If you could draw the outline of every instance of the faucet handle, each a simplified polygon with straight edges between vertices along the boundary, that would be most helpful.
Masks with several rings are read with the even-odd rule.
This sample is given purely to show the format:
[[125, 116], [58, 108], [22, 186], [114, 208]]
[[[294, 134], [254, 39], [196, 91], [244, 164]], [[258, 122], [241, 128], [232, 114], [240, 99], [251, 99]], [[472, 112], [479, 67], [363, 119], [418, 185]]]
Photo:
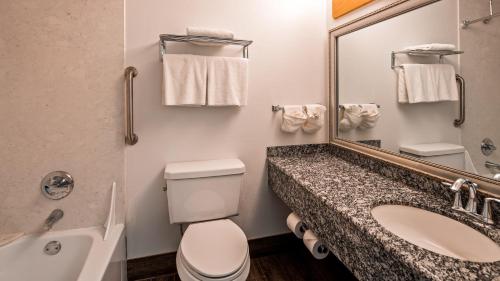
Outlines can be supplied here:
[[[454, 199], [452, 209], [457, 210], [463, 210], [463, 208], [461, 196], [460, 188], [459, 186], [457, 190], [456, 187], [456, 182], [453, 184], [446, 182], [442, 182], [442, 185], [450, 188], [454, 193]], [[456, 181], [461, 180], [463, 179], [459, 179]]]
[[482, 218], [485, 223], [493, 225], [494, 223], [492, 215], [491, 207], [491, 203], [492, 201], [498, 203], [500, 203], [500, 199], [496, 198], [485, 198], [482, 213]]

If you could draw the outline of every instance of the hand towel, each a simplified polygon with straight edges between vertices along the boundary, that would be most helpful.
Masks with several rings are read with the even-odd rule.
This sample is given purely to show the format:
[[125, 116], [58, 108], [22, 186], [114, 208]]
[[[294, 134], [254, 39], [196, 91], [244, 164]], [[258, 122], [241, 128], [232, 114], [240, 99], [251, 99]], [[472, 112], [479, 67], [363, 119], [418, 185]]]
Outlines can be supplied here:
[[205, 58], [204, 56], [163, 54], [163, 104], [168, 106], [173, 105], [201, 106], [206, 104], [207, 67]]
[[288, 133], [293, 133], [295, 132], [304, 125], [307, 119], [307, 114], [306, 114], [302, 105], [284, 105], [283, 108], [281, 130]]
[[456, 46], [452, 44], [434, 43], [429, 43], [431, 44], [426, 44], [411, 46], [405, 48], [402, 50], [409, 51], [416, 51], [420, 50], [424, 51], [437, 50], [450, 50], [448, 51], [456, 50]]
[[361, 113], [361, 107], [357, 104], [344, 104], [342, 105], [343, 109], [344, 110], [340, 112], [342, 117], [339, 123], [339, 129], [342, 131], [346, 131], [357, 128], [360, 124], [362, 120]]
[[362, 119], [359, 126], [360, 129], [367, 129], [375, 127], [376, 124], [381, 114], [376, 104], [361, 104], [361, 119]]
[[207, 105], [212, 106], [243, 106], [247, 104], [248, 90], [248, 59], [232, 57], [207, 57]]
[[[187, 35], [212, 37], [224, 39], [233, 39], [234, 35], [233, 36], [233, 32], [227, 30], [219, 29], [215, 29], [199, 27], [187, 27], [186, 31]], [[197, 45], [206, 46], [222, 46], [225, 44], [220, 43], [204, 42], [189, 42]]]
[[308, 133], [312, 133], [316, 132], [320, 129], [321, 129], [324, 123], [324, 114], [326, 110], [326, 107], [320, 104], [309, 104], [304, 106], [305, 112], [306, 110], [307, 119], [305, 123], [303, 124], [302, 128], [304, 132]]
[[414, 103], [429, 102], [450, 101], [454, 101], [458, 100], [458, 92], [456, 84], [455, 71], [452, 65], [444, 64], [403, 64], [401, 69], [398, 70], [398, 101], [401, 103]]

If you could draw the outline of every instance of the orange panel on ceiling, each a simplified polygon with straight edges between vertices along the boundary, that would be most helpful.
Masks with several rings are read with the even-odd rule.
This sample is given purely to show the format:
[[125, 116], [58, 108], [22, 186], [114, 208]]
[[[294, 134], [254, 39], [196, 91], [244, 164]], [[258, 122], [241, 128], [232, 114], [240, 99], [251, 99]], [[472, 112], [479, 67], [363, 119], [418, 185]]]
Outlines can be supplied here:
[[368, 3], [374, 1], [372, 0], [332, 0], [332, 12], [333, 18], [337, 18], [346, 14]]

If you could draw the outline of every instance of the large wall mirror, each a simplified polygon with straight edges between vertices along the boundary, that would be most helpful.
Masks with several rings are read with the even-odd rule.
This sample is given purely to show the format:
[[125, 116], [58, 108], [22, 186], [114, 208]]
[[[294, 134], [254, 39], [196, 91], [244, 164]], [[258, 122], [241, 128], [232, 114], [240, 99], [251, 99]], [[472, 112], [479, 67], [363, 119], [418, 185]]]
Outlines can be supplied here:
[[488, 193], [500, 194], [500, 99], [500, 17], [495, 17], [500, 11], [500, 0], [408, 0], [396, 2], [389, 6], [330, 31], [330, 105], [332, 142], [439, 176], [450, 180], [459, 176], [471, 178], [481, 182]]

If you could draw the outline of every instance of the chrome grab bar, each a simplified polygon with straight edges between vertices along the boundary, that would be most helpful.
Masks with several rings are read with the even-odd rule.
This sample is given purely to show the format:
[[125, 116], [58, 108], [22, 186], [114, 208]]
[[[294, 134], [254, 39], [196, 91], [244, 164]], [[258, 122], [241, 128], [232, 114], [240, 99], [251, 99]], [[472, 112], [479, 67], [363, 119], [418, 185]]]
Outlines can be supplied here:
[[456, 75], [456, 79], [458, 83], [459, 87], [459, 118], [454, 120], [454, 126], [456, 127], [460, 127], [465, 121], [465, 81], [463, 77], [457, 74]]
[[137, 76], [138, 72], [136, 68], [132, 66], [130, 66], [125, 69], [125, 100], [126, 128], [125, 143], [129, 145], [135, 145], [138, 141], [138, 136], [134, 132], [133, 109], [133, 78]]

